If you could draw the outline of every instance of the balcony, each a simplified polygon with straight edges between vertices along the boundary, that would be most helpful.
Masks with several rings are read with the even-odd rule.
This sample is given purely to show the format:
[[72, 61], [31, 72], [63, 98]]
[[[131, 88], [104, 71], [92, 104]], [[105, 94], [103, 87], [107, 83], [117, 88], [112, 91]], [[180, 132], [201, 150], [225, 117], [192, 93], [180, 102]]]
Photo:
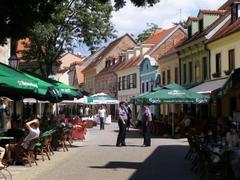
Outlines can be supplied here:
[[213, 78], [218, 78], [222, 75], [221, 74], [220, 72], [216, 72], [212, 74]]

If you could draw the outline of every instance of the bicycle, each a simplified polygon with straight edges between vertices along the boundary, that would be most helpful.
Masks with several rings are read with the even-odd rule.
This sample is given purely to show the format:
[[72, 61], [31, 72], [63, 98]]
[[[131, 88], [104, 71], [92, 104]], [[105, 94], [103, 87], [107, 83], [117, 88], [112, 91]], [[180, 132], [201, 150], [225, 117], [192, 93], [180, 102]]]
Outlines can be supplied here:
[[3, 161], [4, 167], [2, 168], [0, 168], [0, 180], [4, 179], [5, 180], [12, 180], [12, 174], [11, 173], [7, 168], [9, 165], [7, 162]]

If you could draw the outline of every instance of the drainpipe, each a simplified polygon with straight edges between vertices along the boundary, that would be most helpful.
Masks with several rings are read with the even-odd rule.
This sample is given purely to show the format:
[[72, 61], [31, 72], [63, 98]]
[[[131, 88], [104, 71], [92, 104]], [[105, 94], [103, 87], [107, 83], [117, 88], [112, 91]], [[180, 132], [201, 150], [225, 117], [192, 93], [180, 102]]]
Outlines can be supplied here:
[[177, 52], [179, 59], [179, 72], [178, 73], [180, 82], [179, 80], [179, 84], [182, 85], [182, 82], [181, 73], [182, 75], [181, 70], [181, 62], [180, 53], [181, 55], [180, 51]]
[[[209, 66], [209, 70], [208, 73], [209, 71], [208, 78], [211, 79], [211, 52], [206, 43], [204, 43], [205, 47], [205, 48], [208, 52], [208, 57], [209, 55], [208, 59], [209, 63], [208, 62]], [[208, 108], [209, 112], [208, 110], [208, 116], [211, 116], [212, 112], [211, 105], [208, 104]]]
[[207, 45], [208, 44], [203, 43], [205, 44], [205, 48], [208, 52], [208, 56], [210, 57], [208, 59], [209, 63], [209, 67], [208, 65], [209, 70], [208, 73], [209, 71], [208, 75], [208, 79], [211, 79], [211, 52]]

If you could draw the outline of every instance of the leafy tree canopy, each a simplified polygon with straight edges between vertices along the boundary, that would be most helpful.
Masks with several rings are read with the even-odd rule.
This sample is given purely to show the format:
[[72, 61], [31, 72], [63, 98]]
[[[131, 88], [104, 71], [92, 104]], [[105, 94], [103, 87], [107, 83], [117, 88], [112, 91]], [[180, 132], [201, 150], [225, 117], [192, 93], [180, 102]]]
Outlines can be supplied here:
[[62, 1], [63, 0], [47, 0], [49, 1], [43, 0], [1, 0], [0, 3], [0, 42], [2, 44], [6, 41], [6, 37], [10, 37], [14, 39], [18, 39], [27, 35], [29, 29], [33, 26], [35, 22], [43, 22], [48, 21], [50, 15], [54, 10], [55, 12], [55, 7], [58, 3]]
[[185, 29], [187, 29], [187, 21], [183, 20], [185, 21], [176, 22], [172, 23], [175, 25], [180, 25]]
[[[1, 0], [0, 3], [0, 44], [5, 43], [6, 37], [10, 37], [14, 39], [19, 39], [28, 36], [29, 29], [31, 29], [35, 23], [41, 22], [39, 23], [50, 21], [49, 17], [53, 12], [57, 10], [56, 6], [60, 3], [64, 2], [66, 0]], [[152, 6], [161, 0], [130, 0], [134, 5], [138, 7], [143, 6]], [[116, 9], [120, 9], [126, 4], [126, 0], [114, 0], [114, 4], [113, 4]], [[91, 3], [92, 0], [78, 0], [79, 3]], [[93, 0], [104, 4], [107, 2], [110, 2], [110, 0]]]
[[29, 38], [31, 42], [27, 48], [29, 50], [24, 53], [24, 59], [31, 61], [37, 61], [42, 75], [47, 76], [53, 73], [53, 68], [62, 54], [69, 48], [72, 48], [72, 44], [77, 43], [84, 43], [91, 49], [89, 50], [94, 50], [97, 46], [103, 42], [107, 42], [108, 39], [114, 37], [114, 30], [113, 26], [110, 21], [112, 9], [111, 3], [101, 3], [97, 0], [80, 0], [63, 0], [56, 6], [56, 10], [51, 14], [49, 21], [44, 23], [38, 22], [33, 27], [29, 32]]
[[141, 33], [137, 35], [136, 41], [137, 43], [141, 43], [145, 41], [152, 33], [156, 31], [157, 28], [158, 30], [159, 26], [157, 24], [151, 23], [147, 23], [147, 29], [145, 30]]
[[[161, 1], [159, 0], [129, 0], [137, 7], [141, 7], [152, 6], [157, 3]], [[126, 4], [126, 0], [114, 0], [114, 6], [117, 10], [124, 7]], [[108, 0], [100, 0], [98, 1], [105, 2], [110, 1]]]

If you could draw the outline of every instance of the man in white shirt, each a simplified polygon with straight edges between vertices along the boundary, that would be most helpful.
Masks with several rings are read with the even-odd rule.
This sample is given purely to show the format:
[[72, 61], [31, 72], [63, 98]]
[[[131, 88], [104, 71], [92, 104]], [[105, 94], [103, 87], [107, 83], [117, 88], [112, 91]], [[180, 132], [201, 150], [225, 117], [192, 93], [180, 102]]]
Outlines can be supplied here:
[[99, 110], [98, 109], [98, 114], [100, 121], [100, 130], [104, 130], [104, 123], [106, 116], [106, 111], [103, 106], [102, 104]]
[[143, 133], [144, 140], [143, 145], [144, 147], [152, 145], [151, 144], [150, 128], [150, 124], [152, 121], [152, 117], [151, 112], [148, 106], [146, 105], [144, 105], [144, 112], [142, 116], [142, 121], [141, 119], [142, 123]]
[[118, 108], [117, 115], [118, 122], [119, 128], [119, 132], [117, 140], [116, 146], [126, 146], [125, 140], [126, 134], [126, 124], [128, 119], [126, 105], [125, 107], [125, 102], [123, 101], [121, 101], [119, 105], [120, 107]]

